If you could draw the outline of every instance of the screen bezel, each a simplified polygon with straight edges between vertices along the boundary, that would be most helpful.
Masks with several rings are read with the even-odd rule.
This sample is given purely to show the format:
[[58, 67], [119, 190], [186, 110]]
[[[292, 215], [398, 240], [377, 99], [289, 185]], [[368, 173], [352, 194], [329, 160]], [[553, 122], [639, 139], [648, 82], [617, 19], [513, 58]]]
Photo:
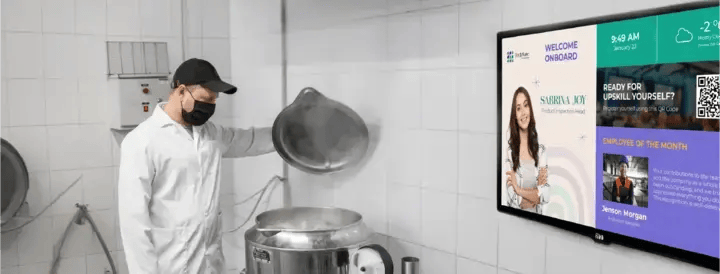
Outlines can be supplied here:
[[701, 1], [631, 12], [611, 15], [534, 27], [498, 32], [497, 37], [497, 121], [497, 174], [496, 183], [498, 184], [496, 205], [499, 212], [543, 223], [593, 238], [597, 242], [606, 244], [613, 243], [678, 260], [717, 271], [720, 271], [720, 259], [707, 255], [615, 233], [555, 218], [521, 210], [502, 205], [501, 198], [502, 192], [505, 188], [500, 185], [503, 180], [502, 167], [503, 169], [502, 152], [503, 145], [502, 134], [503, 130], [502, 111], [502, 70], [504, 51], [502, 47], [502, 39], [587, 26], [626, 20], [638, 19], [644, 17], [661, 15], [719, 6], [718, 1]]

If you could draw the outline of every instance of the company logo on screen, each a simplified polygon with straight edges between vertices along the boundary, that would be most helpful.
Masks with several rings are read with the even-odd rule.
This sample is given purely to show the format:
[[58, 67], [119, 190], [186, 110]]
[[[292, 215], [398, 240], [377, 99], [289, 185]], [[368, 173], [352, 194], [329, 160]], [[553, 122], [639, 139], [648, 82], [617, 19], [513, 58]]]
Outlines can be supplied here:
[[507, 63], [511, 63], [515, 61], [516, 58], [520, 60], [520, 59], [524, 59], [525, 60], [529, 59], [529, 53], [525, 52], [520, 52], [508, 51], [507, 54]]
[[579, 49], [578, 41], [571, 41], [569, 42], [562, 42], [550, 44], [545, 45], [545, 52], [546, 50], [545, 61], [546, 63], [561, 62], [568, 62], [578, 60], [578, 54], [577, 50]]

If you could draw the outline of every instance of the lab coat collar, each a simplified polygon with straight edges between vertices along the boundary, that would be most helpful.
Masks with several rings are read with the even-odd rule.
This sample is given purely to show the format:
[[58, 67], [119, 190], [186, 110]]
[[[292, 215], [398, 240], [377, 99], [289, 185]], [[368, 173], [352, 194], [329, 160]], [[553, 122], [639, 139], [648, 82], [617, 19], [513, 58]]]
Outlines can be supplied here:
[[[168, 101], [157, 104], [157, 105], [152, 115], [152, 119], [156, 122], [158, 126], [163, 127], [174, 125], [181, 125], [177, 122], [172, 119], [163, 109], [167, 105]], [[202, 131], [204, 125], [199, 126], [193, 126], [194, 130]]]
[[159, 126], [164, 127], [170, 125], [177, 124], [164, 110], [163, 108], [167, 105], [167, 102], [158, 103], [152, 115], [154, 121], [156, 121]]

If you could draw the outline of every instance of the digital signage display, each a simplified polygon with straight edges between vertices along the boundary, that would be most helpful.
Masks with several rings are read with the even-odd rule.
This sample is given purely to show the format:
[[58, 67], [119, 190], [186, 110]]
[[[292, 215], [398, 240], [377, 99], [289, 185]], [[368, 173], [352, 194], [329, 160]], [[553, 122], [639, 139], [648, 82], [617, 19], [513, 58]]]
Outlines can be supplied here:
[[720, 108], [718, 82], [720, 54], [718, 21], [720, 12], [717, 2], [702, 2], [669, 7], [635, 13], [528, 29], [500, 32], [498, 38], [498, 210], [544, 222], [591, 236], [600, 242], [614, 242], [666, 255], [717, 270], [720, 247], [720, 128]]

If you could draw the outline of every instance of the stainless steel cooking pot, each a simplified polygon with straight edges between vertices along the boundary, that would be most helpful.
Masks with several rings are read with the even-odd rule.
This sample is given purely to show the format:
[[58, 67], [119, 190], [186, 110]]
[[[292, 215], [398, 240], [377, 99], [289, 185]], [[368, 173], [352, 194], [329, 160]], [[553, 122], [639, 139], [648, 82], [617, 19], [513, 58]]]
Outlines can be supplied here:
[[0, 161], [1, 169], [1, 194], [2, 214], [1, 221], [3, 225], [12, 219], [24, 203], [29, 189], [29, 177], [26, 165], [19, 153], [7, 140], [1, 138], [1, 157]]
[[302, 90], [291, 105], [287, 106], [277, 117], [273, 125], [273, 141], [277, 152], [287, 163], [298, 169], [309, 173], [324, 174], [336, 172], [359, 163], [365, 156], [369, 147], [369, 130], [362, 118], [354, 111], [344, 104], [328, 98], [316, 90], [308, 87]]
[[373, 233], [364, 223], [360, 214], [346, 209], [330, 208], [293, 207], [267, 211], [257, 216], [256, 225], [245, 232], [246, 273], [251, 274], [347, 274], [362, 273], [393, 274], [392, 258], [382, 246], [369, 244]]

